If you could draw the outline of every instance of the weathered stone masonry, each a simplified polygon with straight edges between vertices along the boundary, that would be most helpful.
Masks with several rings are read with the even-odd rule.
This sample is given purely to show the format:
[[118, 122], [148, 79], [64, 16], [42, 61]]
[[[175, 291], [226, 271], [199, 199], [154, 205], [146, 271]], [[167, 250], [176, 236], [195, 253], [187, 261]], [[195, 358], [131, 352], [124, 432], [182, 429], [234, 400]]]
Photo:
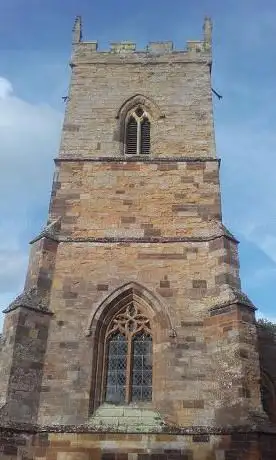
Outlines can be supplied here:
[[[0, 354], [0, 459], [95, 460], [188, 460], [273, 459], [275, 448], [274, 428], [263, 410], [260, 387], [261, 370], [253, 304], [241, 290], [237, 241], [222, 223], [219, 177], [219, 161], [216, 156], [213, 124], [211, 82], [211, 21], [204, 20], [204, 40], [188, 42], [186, 51], [175, 51], [171, 42], [150, 43], [145, 51], [140, 51], [130, 42], [112, 43], [110, 51], [97, 51], [97, 42], [82, 42], [80, 17], [76, 19], [73, 34], [72, 73], [59, 154], [55, 161], [56, 166], [46, 228], [31, 243], [30, 261], [24, 291], [7, 309]], [[153, 350], [152, 377], [152, 401], [125, 404], [109, 404], [104, 399], [105, 371], [105, 333], [114, 315], [131, 303], [146, 314], [151, 326]], [[150, 154], [127, 156], [125, 152], [125, 120], [136, 107], [143, 107], [150, 120]], [[265, 362], [266, 375], [271, 371]]]

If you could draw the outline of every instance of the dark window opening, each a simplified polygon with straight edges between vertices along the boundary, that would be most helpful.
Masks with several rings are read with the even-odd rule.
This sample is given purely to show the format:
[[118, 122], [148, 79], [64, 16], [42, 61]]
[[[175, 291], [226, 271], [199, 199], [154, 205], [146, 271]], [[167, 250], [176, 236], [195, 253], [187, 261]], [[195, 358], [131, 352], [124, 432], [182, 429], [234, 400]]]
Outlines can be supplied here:
[[127, 125], [126, 140], [126, 153], [132, 155], [137, 153], [137, 121], [133, 118], [135, 117], [130, 117], [130, 118]]
[[139, 154], [143, 154], [142, 155], [150, 153], [150, 122], [148, 118], [147, 113], [139, 106], [132, 114], [127, 122], [126, 127], [126, 137], [125, 141], [126, 145], [126, 154], [130, 155]]
[[148, 119], [146, 118], [144, 118], [141, 123], [141, 153], [144, 154], [149, 154], [150, 152], [150, 123]]

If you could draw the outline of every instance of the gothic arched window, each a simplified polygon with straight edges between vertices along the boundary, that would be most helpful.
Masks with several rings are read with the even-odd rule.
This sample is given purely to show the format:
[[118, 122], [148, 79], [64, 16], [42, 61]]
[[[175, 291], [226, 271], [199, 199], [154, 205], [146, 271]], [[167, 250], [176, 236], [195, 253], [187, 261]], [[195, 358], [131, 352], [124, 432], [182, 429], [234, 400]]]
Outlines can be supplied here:
[[117, 314], [111, 322], [107, 330], [105, 348], [104, 396], [106, 402], [119, 403], [123, 404], [126, 403], [142, 401], [151, 401], [152, 397], [152, 341], [150, 324], [148, 319], [141, 311], [138, 307], [131, 303]]
[[139, 107], [131, 113], [127, 121], [126, 126], [125, 140], [126, 148], [126, 154], [132, 155], [137, 154], [150, 154], [150, 123], [147, 112], [141, 107]]

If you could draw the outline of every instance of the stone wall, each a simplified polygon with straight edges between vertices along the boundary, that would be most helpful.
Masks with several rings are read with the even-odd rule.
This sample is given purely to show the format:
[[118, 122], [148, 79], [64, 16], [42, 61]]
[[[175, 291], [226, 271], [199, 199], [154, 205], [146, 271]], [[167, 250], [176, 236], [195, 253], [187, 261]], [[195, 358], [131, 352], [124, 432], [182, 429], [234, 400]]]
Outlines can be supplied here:
[[19, 319], [19, 315], [17, 311], [17, 313], [11, 316], [5, 318], [4, 327], [2, 333], [0, 337], [0, 411], [6, 403], [9, 389], [9, 385], [11, 369], [13, 360], [13, 349], [15, 344], [16, 332]]
[[259, 322], [258, 327], [258, 346], [259, 350], [262, 384], [262, 396], [264, 407], [272, 423], [276, 423], [276, 371], [275, 367], [276, 351], [276, 344], [275, 325], [267, 322]]
[[45, 352], [46, 348], [50, 316], [42, 312], [27, 309], [27, 308], [20, 307], [8, 313], [5, 321], [4, 342], [2, 353], [1, 367], [2, 373], [1, 378], [2, 386], [5, 381], [5, 388], [1, 388], [4, 404], [0, 410], [0, 421], [5, 424], [7, 420], [14, 423], [35, 423], [37, 419], [39, 404]]
[[[135, 302], [143, 301], [152, 323], [154, 346], [154, 366], [155, 372], [154, 407], [162, 411], [163, 416], [182, 426], [187, 425], [214, 423], [215, 401], [224, 401], [230, 384], [228, 407], [250, 405], [259, 410], [258, 397], [258, 356], [256, 352], [254, 314], [239, 311], [243, 308], [234, 304], [241, 301], [234, 297], [239, 281], [230, 265], [224, 261], [233, 242], [223, 237], [208, 242], [144, 243], [109, 243], [65, 242], [59, 243], [51, 295], [50, 309], [54, 315], [50, 325], [47, 352], [40, 403], [40, 422], [45, 424], [56, 423], [83, 423], [90, 415], [91, 384], [98, 386], [93, 377], [96, 371], [93, 354], [98, 340], [93, 332], [99, 326], [98, 322], [104, 322], [113, 299], [129, 296], [131, 291]], [[225, 361], [225, 386], [223, 391], [218, 389], [219, 380], [214, 381], [214, 375], [222, 374], [221, 365]], [[250, 366], [251, 378], [246, 384], [252, 388], [247, 393], [243, 382], [248, 379], [246, 367]], [[219, 309], [215, 315], [212, 309], [228, 304], [228, 310]], [[238, 421], [245, 416], [236, 411]], [[102, 354], [98, 350], [97, 359], [102, 360]], [[252, 311], [250, 306], [243, 306], [244, 310]]]
[[274, 433], [267, 434], [251, 431], [238, 431], [234, 432], [230, 430], [224, 434], [220, 433], [199, 432], [182, 435], [161, 433], [153, 434], [142, 434], [82, 433], [63, 433], [45, 432], [29, 434], [11, 432], [4, 429], [0, 434], [0, 460], [33, 460], [37, 459], [44, 460], [233, 460], [275, 460], [276, 438]]
[[136, 238], [165, 237], [206, 237], [214, 235], [221, 220], [218, 161], [181, 161], [161, 162], [157, 159], [151, 158], [147, 161], [80, 161], [58, 162], [58, 173], [54, 184], [49, 219], [54, 220], [61, 217], [61, 229], [62, 235], [72, 238], [81, 238], [132, 237]]

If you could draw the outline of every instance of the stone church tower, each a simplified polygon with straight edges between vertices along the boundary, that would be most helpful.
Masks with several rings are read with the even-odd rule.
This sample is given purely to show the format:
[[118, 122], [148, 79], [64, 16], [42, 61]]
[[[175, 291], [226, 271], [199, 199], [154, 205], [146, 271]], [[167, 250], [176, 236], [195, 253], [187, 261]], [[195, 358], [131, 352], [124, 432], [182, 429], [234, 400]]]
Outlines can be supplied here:
[[215, 149], [211, 83], [211, 20], [205, 19], [203, 40], [187, 42], [187, 50], [175, 51], [171, 42], [152, 42], [142, 52], [131, 42], [112, 43], [109, 51], [97, 51], [97, 42], [82, 42], [81, 20], [77, 17], [73, 32], [72, 73], [59, 154], [56, 163], [47, 226], [32, 242], [29, 266], [24, 291], [7, 309], [1, 347], [0, 408], [3, 459], [80, 460], [220, 460], [271, 458], [273, 435], [265, 433], [266, 418], [261, 404], [259, 356], [253, 304], [241, 291], [237, 241], [222, 223], [218, 160]]

